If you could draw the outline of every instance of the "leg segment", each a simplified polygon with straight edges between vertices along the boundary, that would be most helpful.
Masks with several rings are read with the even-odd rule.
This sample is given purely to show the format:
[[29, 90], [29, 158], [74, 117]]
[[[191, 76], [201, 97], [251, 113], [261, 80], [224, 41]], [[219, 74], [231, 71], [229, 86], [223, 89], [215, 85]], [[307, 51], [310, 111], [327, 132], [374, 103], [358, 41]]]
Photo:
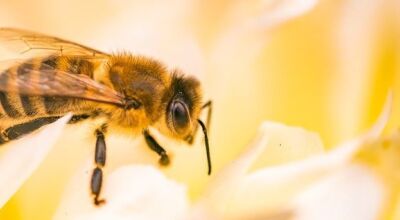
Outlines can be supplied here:
[[208, 131], [210, 130], [210, 126], [212, 113], [212, 101], [210, 100], [208, 101], [203, 105], [201, 109], [203, 109], [208, 108], [207, 117], [206, 126]]
[[87, 114], [83, 114], [81, 115], [73, 115], [71, 119], [70, 119], [68, 123], [70, 124], [74, 124], [82, 121], [92, 116]]
[[105, 202], [105, 200], [103, 199], [99, 199], [99, 195], [101, 190], [102, 185], [102, 181], [103, 175], [101, 168], [96, 167], [93, 171], [92, 175], [91, 184], [91, 189], [92, 193], [94, 196], [94, 204], [97, 206]]
[[97, 129], [95, 133], [97, 138], [96, 142], [95, 155], [95, 162], [96, 166], [93, 171], [91, 181], [91, 192], [94, 197], [94, 204], [96, 205], [100, 205], [106, 201], [103, 199], [99, 199], [99, 195], [101, 191], [102, 184], [103, 174], [102, 168], [105, 166], [106, 158], [106, 147], [104, 133], [106, 130], [106, 125], [104, 125], [99, 129]]
[[[54, 116], [52, 117], [48, 117], [38, 118], [28, 122], [20, 124], [15, 125], [6, 129], [2, 131], [0, 131], [0, 145], [19, 138], [36, 130], [42, 127], [43, 126], [54, 122], [60, 118], [60, 116]], [[70, 120], [68, 123], [73, 124], [83, 120], [89, 118], [89, 115], [74, 115]]]
[[150, 148], [151, 149], [157, 153], [160, 157], [159, 163], [164, 166], [168, 165], [170, 162], [169, 158], [166, 152], [149, 133], [146, 129], [143, 133], [147, 144]]
[[61, 117], [45, 117], [43, 118], [38, 118], [28, 122], [20, 124], [18, 124], [1, 131], [0, 138], [0, 144], [2, 144], [19, 138], [24, 135], [28, 134], [38, 129], [43, 126], [51, 123], [55, 121]]
[[[212, 102], [213, 101], [209, 100], [201, 107], [202, 110], [206, 108], [208, 108], [207, 116], [206, 125], [208, 132], [210, 129], [211, 118], [212, 112]], [[196, 126], [191, 135], [188, 135], [185, 139], [185, 141], [191, 145], [195, 142], [194, 141], [198, 128], [197, 123]]]

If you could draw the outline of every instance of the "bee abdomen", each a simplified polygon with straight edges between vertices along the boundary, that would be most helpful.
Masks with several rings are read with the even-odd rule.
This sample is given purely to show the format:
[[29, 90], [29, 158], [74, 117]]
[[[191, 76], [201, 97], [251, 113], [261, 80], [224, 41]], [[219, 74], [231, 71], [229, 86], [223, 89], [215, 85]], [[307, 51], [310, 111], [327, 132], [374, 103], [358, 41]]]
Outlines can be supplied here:
[[44, 98], [43, 96], [43, 101], [45, 108], [46, 113], [50, 115], [58, 114], [66, 112], [68, 112], [68, 110], [72, 104], [73, 103], [73, 99], [72, 98], [56, 97], [49, 96], [45, 96]]
[[52, 68], [56, 69], [70, 73], [79, 74], [83, 74], [88, 76], [92, 78], [93, 76], [94, 67], [93, 63], [90, 62], [84, 59], [78, 57], [56, 56], [51, 56], [45, 59], [44, 59], [42, 63], [40, 68]]
[[[0, 104], [1, 104], [4, 115], [5, 115], [11, 118], [19, 118], [24, 116], [27, 114], [22, 110], [21, 112], [21, 107], [23, 106], [27, 107], [27, 110], [31, 111], [31, 107], [26, 98], [22, 98], [19, 94], [13, 93], [4, 92], [0, 92]], [[13, 68], [8, 69], [5, 73], [1, 74], [1, 83], [7, 85], [8, 81], [8, 78], [9, 74], [23, 74], [23, 71], [26, 71], [27, 67], [25, 64], [21, 64], [17, 69]], [[23, 105], [21, 104], [24, 103]]]
[[[70, 111], [79, 110], [80, 108], [80, 100], [75, 98], [51, 96], [40, 96], [21, 94], [17, 92], [0, 92], [0, 104], [2, 108], [0, 111], [0, 117], [19, 118], [23, 118], [30, 117], [34, 118], [38, 117], [65, 114]], [[6, 87], [8, 82], [12, 76], [18, 75], [18, 78], [23, 80], [19, 83], [27, 83], [34, 78], [39, 81], [45, 71], [57, 70], [75, 74], [84, 74], [92, 77], [93, 75], [94, 67], [92, 63], [86, 60], [76, 57], [50, 56], [43, 59], [37, 58], [29, 60], [19, 65], [14, 66], [6, 70], [5, 74], [0, 74], [0, 83]], [[52, 78], [46, 73], [44, 82], [47, 80], [57, 80]]]
[[91, 79], [93, 76], [94, 67], [93, 64], [86, 60], [78, 58], [69, 58], [66, 66], [67, 70], [71, 73], [79, 74], [83, 74], [89, 76]]
[[18, 98], [18, 95], [14, 95], [4, 92], [0, 92], [0, 102], [3, 109], [5, 115], [11, 118], [18, 118], [24, 116], [24, 114], [18, 110], [19, 109], [15, 106], [16, 104], [16, 98]]
[[[39, 110], [35, 103], [37, 103], [37, 97], [34, 97], [20, 94], [19, 96], [23, 112], [24, 112], [26, 116], [32, 116], [36, 115], [39, 111]], [[26, 79], [27, 75], [28, 77], [29, 75], [27, 74], [35, 68], [33, 62], [28, 62], [21, 64], [17, 69], [17, 74], [20, 75], [25, 75], [25, 81], [26, 80], [28, 81], [30, 79]]]
[[[51, 56], [50, 56], [43, 61], [40, 66], [40, 69], [43, 70], [50, 68], [52, 68], [70, 73], [79, 74], [85, 74], [92, 78], [94, 68], [92, 63], [80, 58], [76, 57]], [[50, 115], [58, 114], [67, 112], [76, 106], [73, 105], [77, 104], [77, 99], [65, 97], [43, 96], [42, 101], [44, 105], [45, 112]]]

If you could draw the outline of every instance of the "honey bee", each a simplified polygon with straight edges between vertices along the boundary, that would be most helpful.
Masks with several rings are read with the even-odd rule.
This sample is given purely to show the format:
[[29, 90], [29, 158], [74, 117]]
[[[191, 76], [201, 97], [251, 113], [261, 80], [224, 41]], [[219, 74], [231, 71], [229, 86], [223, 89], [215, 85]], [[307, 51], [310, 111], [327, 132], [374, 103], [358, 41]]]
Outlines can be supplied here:
[[[31, 53], [31, 58], [20, 61], [5, 69], [0, 75], [0, 142], [5, 143], [31, 132], [44, 125], [53, 122], [67, 113], [72, 112], [73, 116], [69, 123], [77, 123], [86, 119], [100, 117], [106, 119], [94, 132], [96, 138], [94, 167], [90, 186], [95, 205], [101, 205], [105, 200], [99, 198], [103, 179], [103, 173], [102, 169], [106, 163], [106, 137], [108, 127], [117, 127], [127, 130], [133, 134], [143, 134], [147, 145], [160, 156], [159, 163], [166, 166], [170, 161], [167, 153], [150, 133], [149, 127], [154, 127], [168, 137], [192, 143], [198, 126], [202, 128], [207, 155], [208, 173], [211, 174], [211, 163], [207, 131], [211, 114], [211, 100], [202, 104], [202, 94], [200, 82], [193, 77], [187, 76], [177, 70], [170, 71], [160, 62], [148, 57], [133, 55], [128, 53], [116, 54], [109, 54], [75, 43], [54, 37], [23, 30], [11, 28], [0, 28], [0, 45], [12, 46], [14, 51], [24, 54]], [[201, 110], [208, 107], [207, 127], [199, 117]]]

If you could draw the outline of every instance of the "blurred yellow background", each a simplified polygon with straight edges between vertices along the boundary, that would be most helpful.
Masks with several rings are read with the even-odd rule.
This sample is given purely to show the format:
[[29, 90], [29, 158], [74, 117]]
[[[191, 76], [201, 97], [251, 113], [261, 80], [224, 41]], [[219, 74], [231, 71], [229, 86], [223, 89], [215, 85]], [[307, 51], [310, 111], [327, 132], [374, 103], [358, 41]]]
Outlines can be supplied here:
[[[128, 1], [97, 1], [7, 0], [0, 0], [0, 26], [19, 27], [57, 36], [109, 52], [125, 50], [158, 58], [171, 67], [175, 66], [201, 78], [206, 96], [214, 101], [211, 135], [212, 156], [216, 171], [238, 155], [252, 138], [261, 121], [272, 120], [303, 127], [319, 133], [324, 143], [328, 148], [367, 129], [376, 118], [390, 89], [394, 92], [395, 99], [393, 115], [387, 129], [388, 133], [400, 127], [400, 48], [398, 40], [400, 33], [400, 2], [393, 0], [372, 1], [354, 0], [321, 0], [309, 11], [292, 19], [263, 24], [256, 22], [276, 9], [260, 1], [185, 1], [181, 0], [165, 1], [146, 1], [142, 0]], [[71, 161], [58, 162], [64, 155], [60, 149], [51, 155], [34, 175], [0, 212], [0, 219], [47, 219], [51, 217], [63, 190], [64, 183], [77, 165], [71, 165]], [[190, 179], [184, 175], [199, 167], [201, 173], [204, 165], [203, 149], [193, 149], [191, 154], [200, 156], [190, 160], [193, 164], [181, 168], [183, 174], [177, 178], [190, 184], [193, 197], [197, 195], [205, 182], [204, 178]], [[176, 158], [178, 164], [189, 163], [186, 158]], [[68, 158], [73, 158], [75, 151], [71, 151]]]

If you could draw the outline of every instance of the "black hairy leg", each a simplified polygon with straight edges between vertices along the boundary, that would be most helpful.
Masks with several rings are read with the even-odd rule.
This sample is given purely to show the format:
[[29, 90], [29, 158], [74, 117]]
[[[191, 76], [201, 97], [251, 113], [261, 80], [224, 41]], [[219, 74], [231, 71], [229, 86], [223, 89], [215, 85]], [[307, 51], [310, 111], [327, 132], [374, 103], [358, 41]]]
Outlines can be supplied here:
[[[35, 131], [43, 126], [54, 122], [60, 118], [62, 117], [60, 116], [53, 116], [51, 117], [44, 117], [35, 119], [31, 121], [15, 125], [0, 131], [0, 145], [19, 138], [30, 133]], [[84, 120], [90, 117], [90, 115], [82, 114], [84, 115], [73, 115], [68, 123], [73, 124]]]
[[103, 124], [100, 128], [95, 131], [96, 139], [95, 155], [94, 159], [95, 163], [95, 167], [92, 174], [91, 181], [91, 192], [94, 197], [94, 204], [97, 206], [102, 204], [105, 203], [105, 199], [100, 199], [99, 196], [101, 191], [103, 179], [103, 167], [105, 166], [106, 160], [106, 150], [105, 135], [107, 127], [107, 125]]
[[150, 134], [148, 130], [144, 130], [144, 132], [143, 133], [147, 144], [150, 148], [150, 149], [154, 151], [160, 156], [159, 163], [161, 165], [165, 166], [169, 164], [170, 162], [169, 158], [167, 154], [167, 153]]
[[19, 138], [36, 130], [40, 128], [45, 125], [55, 122], [56, 120], [60, 118], [61, 117], [45, 117], [41, 118], [38, 118], [28, 122], [15, 125], [11, 127], [4, 129], [6, 130], [1, 131], [0, 140], [0, 144], [3, 144], [8, 142]]

